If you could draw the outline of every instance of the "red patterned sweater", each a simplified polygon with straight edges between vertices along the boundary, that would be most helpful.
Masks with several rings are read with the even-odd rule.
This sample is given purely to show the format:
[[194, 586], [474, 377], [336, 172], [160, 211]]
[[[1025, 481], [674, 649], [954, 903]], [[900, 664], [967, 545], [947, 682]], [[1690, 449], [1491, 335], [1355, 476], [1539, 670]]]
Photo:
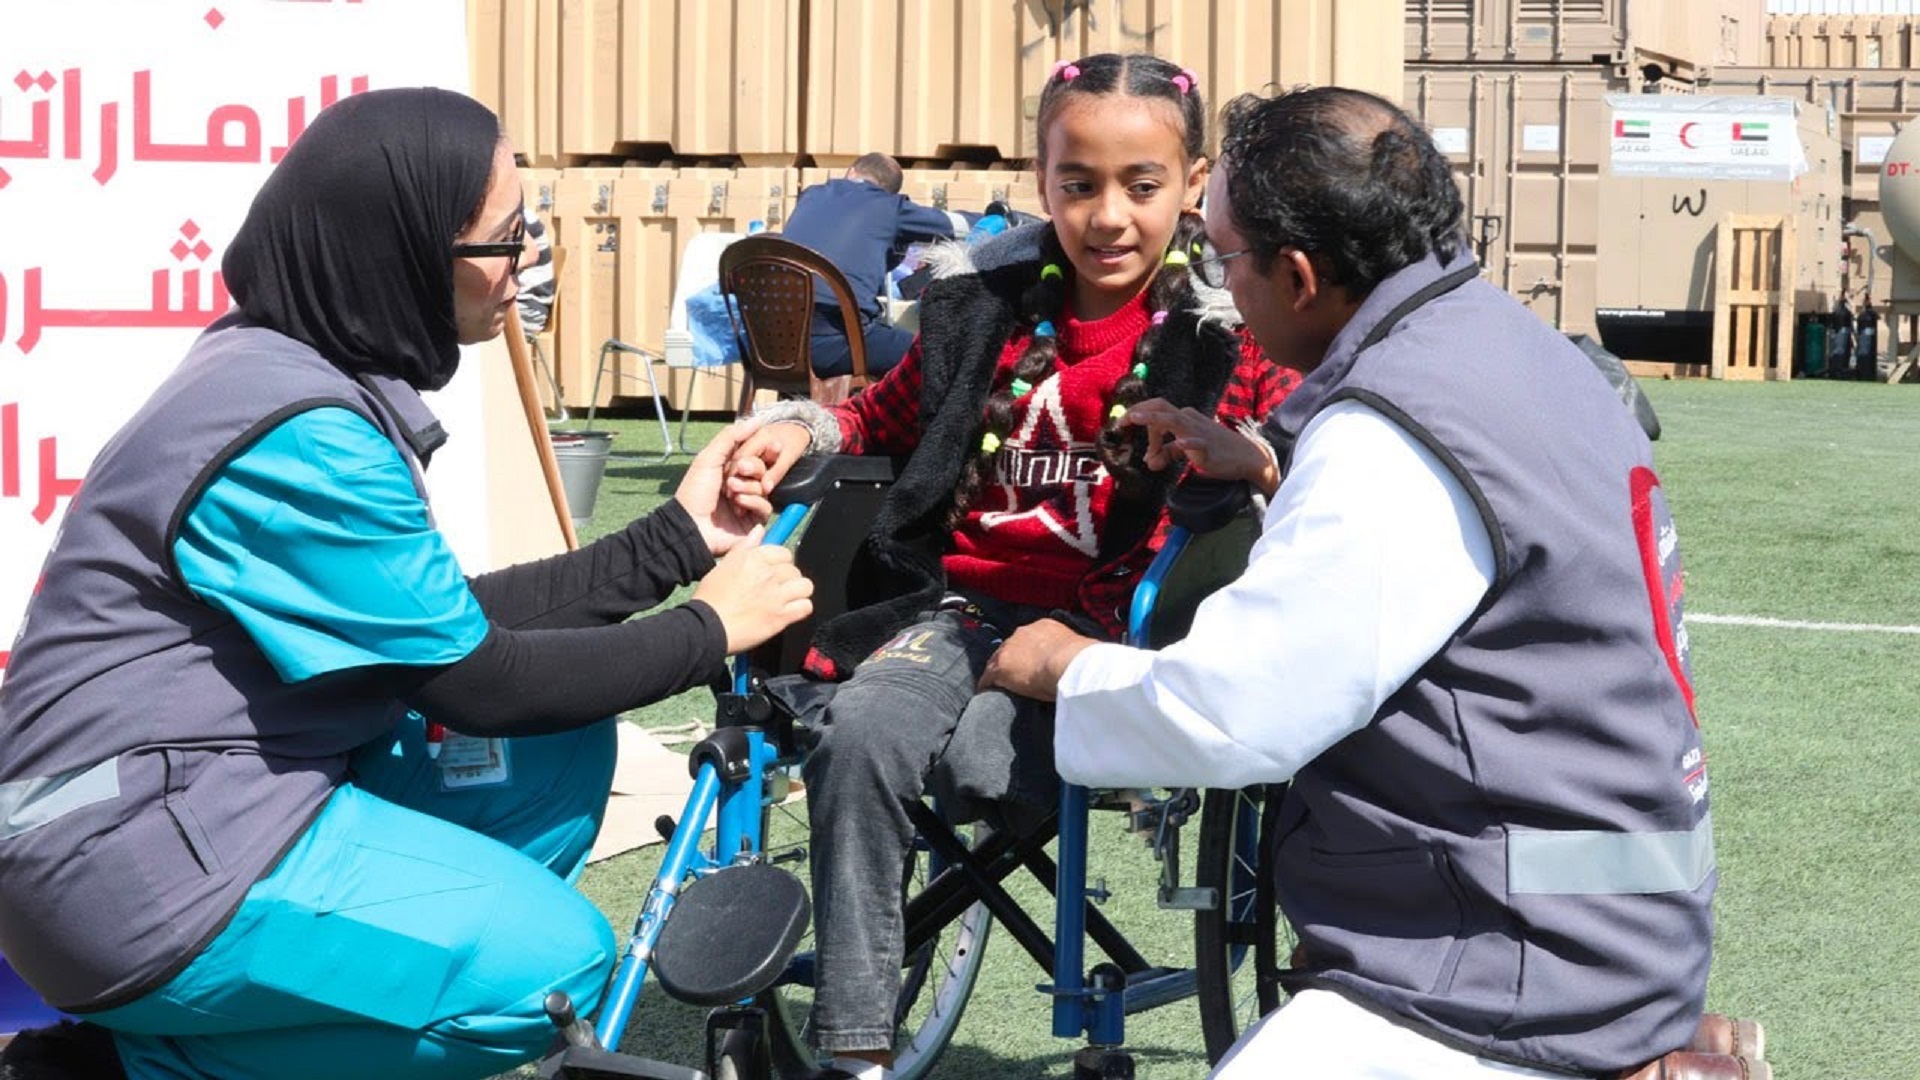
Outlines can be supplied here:
[[[1097, 443], [1115, 386], [1130, 366], [1134, 343], [1150, 324], [1143, 293], [1111, 317], [1083, 322], [1068, 313], [1060, 320], [1055, 373], [1014, 404], [1012, 429], [997, 460], [994, 482], [983, 484], [942, 561], [951, 588], [1009, 602], [1084, 611], [1116, 639], [1125, 628], [1126, 609], [1134, 586], [1160, 544], [1158, 536], [1116, 571], [1090, 582], [1113, 485], [1099, 458]], [[917, 341], [905, 358], [874, 385], [834, 409], [842, 433], [842, 453], [905, 455], [915, 449], [922, 435], [920, 346]], [[1298, 382], [1298, 374], [1270, 363], [1242, 330], [1240, 359], [1222, 394], [1215, 416], [1229, 424], [1266, 417]], [[1005, 385], [1030, 339], [1022, 335], [1008, 343], [999, 356], [995, 385]]]

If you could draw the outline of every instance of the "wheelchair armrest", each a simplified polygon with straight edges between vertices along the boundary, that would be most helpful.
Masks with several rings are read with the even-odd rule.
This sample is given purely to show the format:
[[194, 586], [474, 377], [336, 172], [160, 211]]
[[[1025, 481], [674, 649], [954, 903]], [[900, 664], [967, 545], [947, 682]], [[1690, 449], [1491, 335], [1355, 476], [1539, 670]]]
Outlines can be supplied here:
[[772, 501], [776, 509], [795, 504], [810, 504], [819, 502], [827, 492], [844, 483], [880, 485], [890, 484], [897, 476], [897, 462], [890, 457], [861, 455], [808, 455], [797, 460], [773, 493]]
[[1168, 498], [1170, 521], [1196, 534], [1210, 533], [1223, 528], [1245, 510], [1251, 503], [1251, 490], [1246, 482], [1215, 479], [1190, 473], [1175, 488]]

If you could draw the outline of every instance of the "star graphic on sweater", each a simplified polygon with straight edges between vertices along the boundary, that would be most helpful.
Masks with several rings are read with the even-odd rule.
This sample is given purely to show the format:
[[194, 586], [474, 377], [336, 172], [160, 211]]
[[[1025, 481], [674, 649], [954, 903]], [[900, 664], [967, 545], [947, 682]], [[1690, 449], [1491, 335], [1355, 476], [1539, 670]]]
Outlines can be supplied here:
[[[1056, 371], [1033, 391], [1019, 429], [1011, 434], [996, 473], [1006, 505], [1019, 505], [1017, 488], [1038, 484], [1059, 484], [1063, 492], [1023, 511], [986, 512], [980, 518], [982, 527], [989, 530], [1018, 521], [1035, 520], [1075, 550], [1089, 557], [1097, 556], [1099, 543], [1094, 526], [1091, 504], [1091, 490], [1106, 475], [1091, 447], [1075, 448], [1071, 428], [1062, 405], [1060, 376]], [[1069, 449], [1032, 451], [1043, 422], [1051, 429], [1051, 444]], [[1064, 521], [1063, 510], [1072, 519]]]

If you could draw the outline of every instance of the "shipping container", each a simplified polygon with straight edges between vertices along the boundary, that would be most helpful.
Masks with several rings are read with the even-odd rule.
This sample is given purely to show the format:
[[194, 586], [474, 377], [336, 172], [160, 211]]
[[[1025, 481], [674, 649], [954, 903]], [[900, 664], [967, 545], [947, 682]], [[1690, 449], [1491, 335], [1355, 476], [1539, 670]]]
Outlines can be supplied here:
[[1842, 172], [1845, 196], [1852, 200], [1877, 202], [1881, 161], [1893, 135], [1920, 110], [1920, 73], [1870, 72], [1824, 69], [1759, 68], [1718, 70], [1705, 88], [1715, 94], [1763, 94], [1792, 97], [1833, 112], [1846, 162]]
[[1405, 0], [1405, 58], [1408, 63], [1626, 63], [1638, 53], [1646, 53], [1687, 78], [1701, 69], [1727, 64], [1758, 64], [1764, 59], [1765, 0], [1722, 0], [1716, 4], [1691, 0]]
[[1714, 331], [1716, 253], [1720, 229], [1727, 216], [1784, 218], [1790, 230], [1793, 255], [1792, 308], [1798, 312], [1826, 312], [1837, 300], [1840, 288], [1842, 158], [1835, 118], [1824, 108], [1796, 102], [1796, 131], [1804, 155], [1805, 171], [1793, 179], [1733, 179], [1623, 175], [1603, 168], [1599, 206], [1601, 232], [1598, 294], [1601, 340], [1622, 357], [1688, 363], [1706, 363]]
[[1717, 69], [1700, 87], [1702, 92], [1718, 94], [1763, 94], [1795, 97], [1810, 104], [1830, 105], [1842, 114], [1878, 113], [1901, 114], [1920, 112], [1920, 72], [1875, 71], [1765, 67], [1737, 67]]
[[1337, 83], [1397, 96], [1403, 70], [1397, 50], [1380, 47], [1397, 33], [1402, 6], [1390, 0], [1083, 0], [1079, 2], [1010, 4], [985, 0], [916, 0], [907, 4], [864, 0], [811, 0], [808, 6], [804, 149], [819, 165], [840, 165], [862, 153], [880, 149], [901, 157], [984, 161], [1033, 157], [1036, 104], [1055, 63], [1101, 52], [1146, 52], [1168, 58], [1195, 71], [1211, 111], [1236, 94], [1274, 84]]
[[1859, 235], [1848, 237], [1842, 266], [1848, 300], [1857, 307], [1864, 295], [1884, 304], [1894, 293], [1895, 270], [1901, 260], [1892, 243], [1879, 202], [1856, 202], [1851, 205], [1852, 215], [1848, 224], [1860, 230]]
[[1851, 204], [1878, 204], [1880, 200], [1880, 183], [1888, 152], [1895, 138], [1913, 119], [1914, 114], [1875, 113], [1871, 114], [1842, 114], [1840, 118], [1842, 146], [1849, 159], [1849, 167], [1846, 174], [1846, 194]]
[[1594, 333], [1600, 228], [1598, 180], [1607, 155], [1605, 94], [1627, 86], [1604, 68], [1588, 65], [1555, 67], [1408, 65], [1404, 104], [1429, 130], [1452, 164], [1466, 204], [1468, 234], [1486, 276], [1536, 312], [1546, 323], [1568, 333]]
[[1919, 60], [1920, 20], [1910, 15], [1774, 15], [1767, 20], [1767, 46], [1764, 63], [1773, 67], [1847, 68], [1857, 69], [1899, 69], [1913, 67]]

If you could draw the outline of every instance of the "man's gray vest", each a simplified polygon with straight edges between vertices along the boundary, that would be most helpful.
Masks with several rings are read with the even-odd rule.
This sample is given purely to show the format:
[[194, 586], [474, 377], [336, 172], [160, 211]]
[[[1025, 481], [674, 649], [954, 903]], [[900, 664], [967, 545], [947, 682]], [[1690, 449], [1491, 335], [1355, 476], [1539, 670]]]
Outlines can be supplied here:
[[1302, 769], [1288, 790], [1277, 849], [1279, 895], [1305, 949], [1300, 984], [1323, 987], [1479, 1055], [1583, 1074], [1616, 1071], [1683, 1045], [1704, 1006], [1715, 879], [1706, 777], [1688, 680], [1677, 542], [1644, 435], [1584, 355], [1536, 317], [1482, 279], [1465, 256], [1444, 267], [1431, 257], [1380, 284], [1270, 424], [1286, 441], [1331, 403], [1353, 399], [1380, 411], [1430, 448], [1472, 497], [1492, 539], [1496, 582], [1479, 611], [1365, 726]]
[[55, 1005], [72, 1010], [111, 1008], [165, 983], [222, 929], [250, 886], [269, 871], [345, 776], [348, 751], [390, 729], [404, 709], [395, 700], [282, 682], [239, 623], [189, 593], [172, 558], [177, 530], [200, 493], [225, 463], [289, 416], [318, 407], [346, 407], [375, 423], [416, 467], [444, 436], [416, 392], [396, 379], [350, 377], [302, 344], [228, 316], [200, 337], [183, 362], [95, 461], [52, 549], [0, 692], [0, 953]]

